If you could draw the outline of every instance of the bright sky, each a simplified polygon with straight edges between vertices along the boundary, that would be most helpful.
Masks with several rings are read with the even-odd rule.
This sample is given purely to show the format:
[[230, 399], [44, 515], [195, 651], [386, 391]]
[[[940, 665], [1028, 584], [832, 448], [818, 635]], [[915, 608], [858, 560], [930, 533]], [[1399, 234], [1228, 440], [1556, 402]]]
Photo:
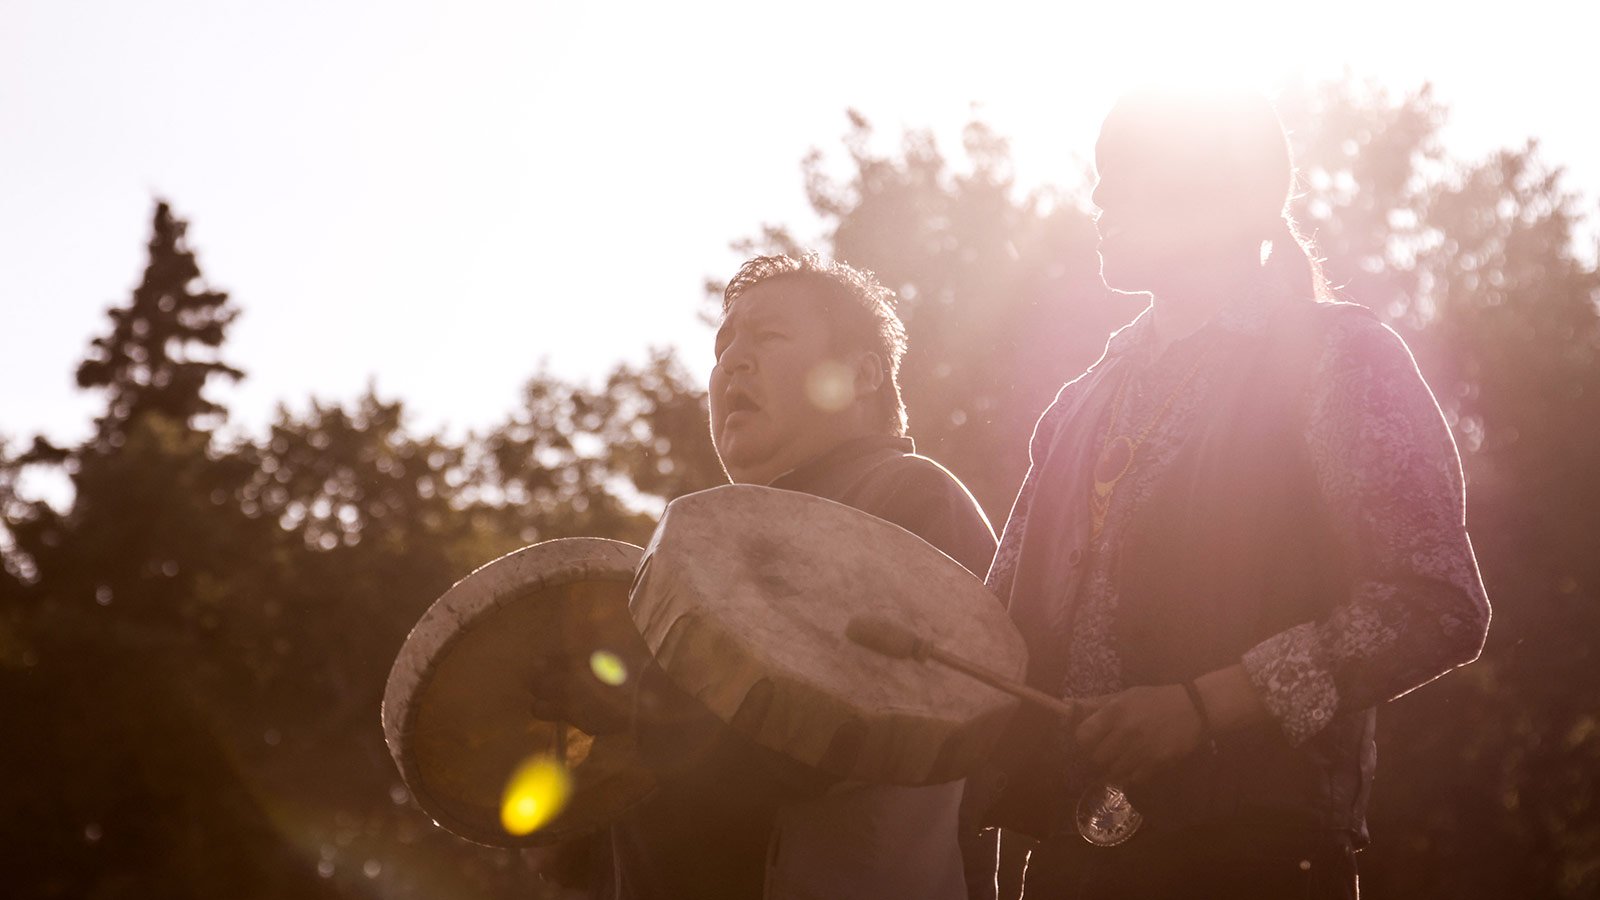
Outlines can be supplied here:
[[454, 1], [4, 0], [0, 19], [0, 434], [23, 440], [41, 430], [64, 442], [82, 437], [99, 401], [73, 388], [73, 373], [89, 339], [107, 329], [106, 306], [123, 303], [141, 275], [154, 196], [166, 197], [186, 220], [206, 278], [242, 306], [225, 358], [250, 374], [239, 387], [213, 391], [245, 429], [261, 431], [279, 401], [302, 409], [308, 397], [351, 400], [373, 379], [383, 395], [404, 398], [418, 427], [486, 427], [511, 410], [542, 359], [564, 377], [595, 377], [653, 344], [680, 344], [700, 376], [710, 368], [710, 332], [697, 321], [706, 277], [725, 277], [740, 261], [726, 245], [772, 221], [818, 230], [804, 203], [798, 161], [811, 146], [837, 153], [847, 106], [859, 109], [891, 139], [904, 127], [934, 127], [950, 149], [973, 108], [1012, 141], [1022, 183], [1071, 183], [1115, 94], [1155, 74], [1224, 72], [1269, 84], [1295, 69], [1317, 76], [1349, 71], [1406, 90], [1429, 79], [1454, 112], [1448, 146], [1471, 155], [1536, 136], [1591, 200], [1600, 193], [1600, 121], [1593, 116], [1595, 3], [1525, 0], [1513, 5], [1341, 2], [1084, 3], [882, 4], [827, 0], [771, 8], [755, 3], [578, 3]]

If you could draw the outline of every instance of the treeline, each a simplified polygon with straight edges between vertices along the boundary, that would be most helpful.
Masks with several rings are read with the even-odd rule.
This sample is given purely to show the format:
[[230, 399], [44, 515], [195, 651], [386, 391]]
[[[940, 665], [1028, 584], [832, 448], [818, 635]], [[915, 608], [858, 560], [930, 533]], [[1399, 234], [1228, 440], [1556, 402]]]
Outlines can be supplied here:
[[[722, 480], [706, 435], [703, 390], [668, 351], [589, 386], [538, 372], [506, 421], [460, 441], [408, 429], [402, 401], [374, 396], [279, 410], [267, 436], [222, 438], [226, 411], [207, 400], [207, 383], [244, 375], [225, 360], [234, 304], [206, 284], [178, 217], [157, 205], [145, 278], [87, 349], [78, 384], [106, 401], [91, 438], [72, 448], [16, 437], [0, 446], [0, 722], [5, 894], [20, 897], [556, 896], [535, 854], [474, 848], [433, 827], [410, 803], [383, 746], [377, 713], [386, 672], [407, 630], [436, 595], [478, 564], [525, 543], [572, 534], [644, 540], [659, 502]], [[1446, 112], [1426, 90], [1398, 97], [1358, 83], [1294, 88], [1279, 101], [1300, 153], [1305, 192], [1296, 209], [1347, 297], [1374, 307], [1410, 341], [1458, 436], [1469, 478], [1469, 522], [1497, 614], [1484, 660], [1383, 710], [1371, 850], [1364, 855], [1364, 894], [1375, 897], [1588, 897], [1600, 891], [1600, 662], [1591, 646], [1600, 630], [1600, 476], [1592, 466], [1600, 439], [1600, 276], [1572, 240], [1586, 213], [1532, 144], [1471, 161], [1453, 158], [1437, 139]], [[852, 112], [840, 164], [815, 150], [802, 165], [806, 193], [829, 229], [823, 250], [872, 270], [900, 292], [912, 343], [904, 378], [914, 437], [972, 487], [998, 527], [1022, 478], [1031, 423], [1058, 387], [1096, 358], [1107, 333], [1138, 311], [1100, 286], [1085, 182], [1030, 190], [1014, 182], [1006, 139], [974, 121], [954, 157], [921, 132], [881, 154], [870, 123]], [[74, 491], [64, 511], [18, 493], [27, 469], [64, 472]], [[788, 229], [775, 225], [737, 244], [750, 251], [800, 250]]]

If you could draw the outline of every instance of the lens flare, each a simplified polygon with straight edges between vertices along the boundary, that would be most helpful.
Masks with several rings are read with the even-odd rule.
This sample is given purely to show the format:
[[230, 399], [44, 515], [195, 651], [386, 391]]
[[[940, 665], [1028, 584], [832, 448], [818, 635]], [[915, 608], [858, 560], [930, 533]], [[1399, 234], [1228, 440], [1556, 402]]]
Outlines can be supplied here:
[[605, 650], [597, 650], [590, 656], [590, 665], [591, 671], [595, 678], [604, 684], [614, 687], [620, 686], [626, 682], [628, 675], [627, 667], [621, 659], [615, 654]]
[[809, 401], [819, 410], [830, 413], [842, 411], [850, 406], [854, 399], [854, 377], [849, 367], [836, 360], [824, 360], [811, 369], [806, 378], [805, 389]]
[[509, 834], [516, 836], [528, 835], [547, 824], [557, 816], [565, 806], [571, 793], [571, 778], [565, 767], [551, 756], [540, 755], [529, 758], [516, 769], [509, 780], [503, 795], [501, 814], [502, 825]]

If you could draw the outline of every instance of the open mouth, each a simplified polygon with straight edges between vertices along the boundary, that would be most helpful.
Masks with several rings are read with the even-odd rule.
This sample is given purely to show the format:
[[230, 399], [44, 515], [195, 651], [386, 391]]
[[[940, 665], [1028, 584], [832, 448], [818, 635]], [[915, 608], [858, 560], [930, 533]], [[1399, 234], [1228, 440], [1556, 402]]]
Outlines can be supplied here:
[[732, 388], [725, 394], [726, 404], [726, 416], [730, 417], [739, 413], [752, 413], [760, 411], [760, 406], [748, 391], [738, 388]]

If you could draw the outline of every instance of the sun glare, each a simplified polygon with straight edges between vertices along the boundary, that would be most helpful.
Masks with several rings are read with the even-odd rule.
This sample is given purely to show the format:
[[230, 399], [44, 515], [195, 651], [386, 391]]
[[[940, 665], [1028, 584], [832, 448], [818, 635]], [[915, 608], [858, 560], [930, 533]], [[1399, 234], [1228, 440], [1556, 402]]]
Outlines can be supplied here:
[[628, 671], [624, 662], [614, 653], [604, 650], [597, 650], [590, 656], [590, 669], [595, 678], [604, 684], [614, 687], [621, 686], [627, 681]]
[[1243, 88], [1270, 93], [1305, 63], [1305, 46], [1293, 36], [1320, 32], [1327, 11], [1312, 7], [1254, 0], [1232, 0], [1202, 5], [1172, 1], [1127, 6], [1104, 22], [1096, 45], [1105, 56], [1106, 69], [1126, 88], [1144, 83], [1206, 91]]
[[1143, 50], [1139, 55], [1124, 89], [1147, 85], [1202, 94], [1248, 90], [1273, 95], [1293, 71], [1289, 68], [1270, 65], [1258, 55], [1241, 46], [1237, 52], [1228, 52], [1214, 45], [1205, 53], [1191, 46], [1175, 45], [1164, 48], [1154, 46]]
[[547, 824], [563, 810], [571, 794], [571, 778], [565, 766], [551, 756], [539, 755], [530, 758], [517, 768], [509, 780], [503, 796], [501, 814], [502, 825], [509, 834], [520, 837], [530, 834]]
[[807, 375], [805, 389], [807, 397], [816, 408], [825, 412], [838, 412], [848, 407], [854, 399], [853, 374], [847, 365], [835, 360], [824, 360], [816, 365]]

